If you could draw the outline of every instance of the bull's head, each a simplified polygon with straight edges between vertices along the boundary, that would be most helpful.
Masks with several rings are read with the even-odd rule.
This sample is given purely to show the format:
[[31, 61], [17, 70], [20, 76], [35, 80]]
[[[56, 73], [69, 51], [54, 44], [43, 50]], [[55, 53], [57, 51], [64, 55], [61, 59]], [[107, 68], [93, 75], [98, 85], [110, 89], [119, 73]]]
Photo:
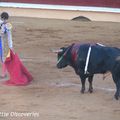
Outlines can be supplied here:
[[72, 47], [68, 46], [70, 47], [63, 47], [58, 50], [52, 51], [56, 53], [57, 53], [57, 60], [58, 58], [57, 64], [57, 68], [61, 69], [62, 68], [67, 67], [65, 66], [69, 65], [70, 59], [70, 48]]
[[51, 50], [55, 53], [57, 53], [57, 60], [58, 58], [57, 64], [57, 68], [61, 69], [62, 68], [66, 67], [68, 65], [72, 65], [70, 64], [71, 62], [71, 49], [74, 44], [72, 44], [72, 45], [67, 47], [63, 47], [58, 50]]
[[62, 51], [58, 52], [57, 57], [58, 61], [57, 62], [57, 68], [61, 69], [62, 68], [66, 67], [69, 63], [68, 64], [67, 53], [68, 48], [66, 47], [60, 48], [60, 50]]

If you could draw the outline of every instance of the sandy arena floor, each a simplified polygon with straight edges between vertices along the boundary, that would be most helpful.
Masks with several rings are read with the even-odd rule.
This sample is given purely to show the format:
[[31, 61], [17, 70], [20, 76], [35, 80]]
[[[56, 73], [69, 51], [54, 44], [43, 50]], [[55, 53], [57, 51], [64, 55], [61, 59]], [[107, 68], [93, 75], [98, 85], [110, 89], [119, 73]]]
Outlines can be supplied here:
[[[22, 61], [32, 74], [35, 80], [30, 84], [31, 85], [18, 87], [14, 86], [6, 86], [1, 84], [0, 88], [0, 120], [62, 120], [120, 120], [120, 100], [116, 101], [114, 98], [115, 86], [112, 80], [111, 75], [108, 75], [104, 81], [102, 75], [96, 75], [93, 82], [94, 86], [94, 91], [92, 95], [86, 91], [84, 95], [80, 93], [80, 89], [81, 85], [79, 78], [74, 72], [72, 68], [70, 67], [60, 70], [56, 68], [56, 54], [52, 53], [50, 49], [56, 49], [60, 47], [69, 45], [75, 42], [82, 42], [80, 43], [89, 42], [99, 42], [106, 45], [120, 47], [120, 23], [104, 22], [83, 22], [63, 20], [42, 19], [26, 18], [20, 18], [12, 17], [11, 21], [13, 25], [13, 33], [14, 49], [19, 55]], [[1, 112], [10, 114], [11, 112], [24, 113], [32, 113], [34, 112], [39, 114], [39, 116], [18, 117], [9, 115], [6, 117], [1, 115], [3, 113]]]

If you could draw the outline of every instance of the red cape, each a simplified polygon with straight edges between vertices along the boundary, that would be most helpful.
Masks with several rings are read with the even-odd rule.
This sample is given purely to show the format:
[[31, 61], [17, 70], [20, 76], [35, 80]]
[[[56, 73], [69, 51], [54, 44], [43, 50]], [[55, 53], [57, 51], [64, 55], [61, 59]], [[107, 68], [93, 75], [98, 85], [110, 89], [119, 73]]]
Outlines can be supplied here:
[[6, 67], [10, 77], [10, 79], [4, 82], [6, 85], [12, 85], [17, 86], [22, 85], [20, 86], [24, 85], [28, 85], [33, 78], [32, 76], [25, 67], [20, 60], [17, 54], [13, 53], [12, 49], [11, 51], [10, 49], [10, 53], [9, 57], [6, 58], [5, 63]]

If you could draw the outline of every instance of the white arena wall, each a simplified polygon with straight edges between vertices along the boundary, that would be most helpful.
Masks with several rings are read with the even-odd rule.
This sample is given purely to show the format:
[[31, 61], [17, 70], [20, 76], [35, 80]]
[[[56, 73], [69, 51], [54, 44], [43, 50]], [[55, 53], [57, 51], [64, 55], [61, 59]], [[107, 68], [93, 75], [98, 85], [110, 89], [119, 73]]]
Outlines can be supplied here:
[[78, 16], [83, 16], [88, 18], [92, 20], [93, 21], [105, 21], [116, 22], [120, 22], [120, 9], [118, 8], [114, 8], [100, 7], [96, 7], [78, 6], [72, 6], [60, 5], [56, 5], [38, 4], [34, 4], [20, 3], [16, 3], [0, 2], [0, 12], [6, 11], [7, 12], [12, 16], [27, 17], [47, 18], [62, 19], [69, 19], [69, 20], [74, 18]]

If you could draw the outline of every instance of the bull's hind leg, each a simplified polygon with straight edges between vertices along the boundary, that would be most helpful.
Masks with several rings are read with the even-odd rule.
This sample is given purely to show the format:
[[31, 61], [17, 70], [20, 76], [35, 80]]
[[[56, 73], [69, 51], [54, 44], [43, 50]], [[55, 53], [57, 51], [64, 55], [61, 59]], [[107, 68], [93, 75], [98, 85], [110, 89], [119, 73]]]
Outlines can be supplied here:
[[92, 75], [88, 77], [89, 84], [89, 88], [88, 90], [91, 94], [93, 92], [93, 88], [92, 83], [93, 79], [93, 75]]
[[116, 90], [115, 95], [114, 95], [116, 100], [118, 100], [120, 96], [120, 77], [118, 75], [114, 74], [112, 74], [112, 76], [116, 86]]
[[117, 82], [116, 80], [116, 90], [117, 88], [115, 95], [114, 95], [116, 100], [118, 100], [120, 97], [120, 78]]

